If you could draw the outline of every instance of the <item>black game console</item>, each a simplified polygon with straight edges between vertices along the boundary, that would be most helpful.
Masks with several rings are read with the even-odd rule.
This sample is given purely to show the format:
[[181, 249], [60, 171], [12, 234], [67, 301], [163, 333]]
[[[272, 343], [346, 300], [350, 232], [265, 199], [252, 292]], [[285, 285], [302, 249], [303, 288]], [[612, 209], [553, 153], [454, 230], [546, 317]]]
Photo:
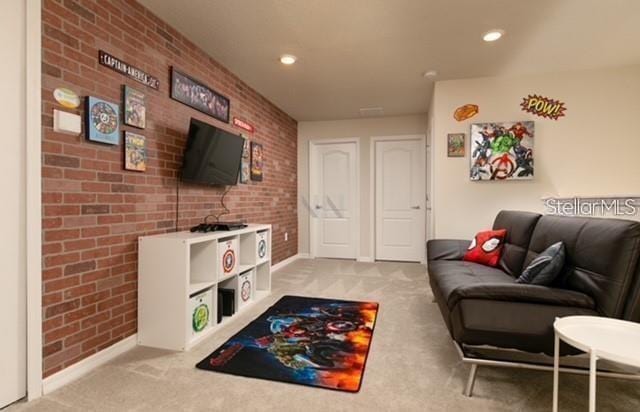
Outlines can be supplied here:
[[247, 227], [247, 225], [242, 222], [220, 222], [216, 223], [202, 223], [189, 229], [192, 232], [200, 232], [205, 233], [215, 231], [228, 231], [240, 229]]
[[219, 291], [217, 293], [217, 324], [218, 324], [222, 321], [223, 317], [223, 300], [221, 295]]
[[219, 222], [214, 225], [216, 225], [216, 229], [214, 230], [221, 231], [226, 231], [242, 229], [248, 226], [242, 222]]
[[235, 290], [231, 289], [219, 288], [218, 291], [218, 298], [222, 303], [222, 316], [230, 316], [234, 315], [235, 311]]
[[204, 233], [214, 231], [215, 229], [215, 224], [202, 223], [196, 226], [192, 227], [191, 227], [190, 231], [193, 232], [200, 232]]

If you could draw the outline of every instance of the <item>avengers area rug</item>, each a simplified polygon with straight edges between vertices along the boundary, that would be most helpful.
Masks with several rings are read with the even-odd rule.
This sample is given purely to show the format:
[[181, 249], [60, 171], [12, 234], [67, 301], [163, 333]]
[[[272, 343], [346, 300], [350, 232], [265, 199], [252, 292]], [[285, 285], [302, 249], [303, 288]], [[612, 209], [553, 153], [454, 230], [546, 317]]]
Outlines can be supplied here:
[[292, 296], [284, 296], [265, 312], [235, 335], [196, 366], [201, 369], [243, 376], [305, 385], [349, 392], [357, 392], [360, 388], [377, 315], [378, 304], [373, 302], [362, 302]]

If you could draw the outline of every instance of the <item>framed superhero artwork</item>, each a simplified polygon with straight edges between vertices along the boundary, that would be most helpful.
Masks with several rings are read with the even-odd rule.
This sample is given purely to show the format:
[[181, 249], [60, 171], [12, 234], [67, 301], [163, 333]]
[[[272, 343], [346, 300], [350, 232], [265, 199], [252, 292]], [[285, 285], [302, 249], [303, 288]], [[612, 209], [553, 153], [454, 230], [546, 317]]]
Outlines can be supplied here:
[[534, 150], [535, 130], [533, 121], [517, 121], [515, 122], [504, 122], [476, 123], [471, 125], [470, 142], [470, 179], [474, 181], [489, 180], [531, 180], [534, 176]]
[[447, 134], [447, 157], [465, 157], [465, 133], [456, 133], [454, 134]]
[[252, 141], [251, 144], [251, 159], [250, 176], [252, 181], [263, 181], [263, 169], [264, 165], [263, 152], [263, 145]]
[[86, 98], [85, 123], [85, 130], [87, 139], [91, 141], [113, 145], [118, 145], [120, 140], [119, 125], [119, 105], [91, 96]]
[[125, 131], [124, 136], [125, 144], [124, 142], [125, 150], [125, 170], [138, 171], [144, 172], [146, 169], [146, 162], [147, 156], [146, 152], [145, 137], [141, 135], [127, 131]]
[[245, 138], [243, 148], [241, 160], [241, 168], [239, 176], [239, 181], [244, 184], [249, 183], [250, 179], [250, 162], [251, 158], [250, 141]]
[[137, 128], [144, 129], [146, 125], [146, 111], [145, 94], [137, 90], [125, 85], [123, 89], [123, 103], [124, 109], [123, 120], [125, 125], [132, 126]]

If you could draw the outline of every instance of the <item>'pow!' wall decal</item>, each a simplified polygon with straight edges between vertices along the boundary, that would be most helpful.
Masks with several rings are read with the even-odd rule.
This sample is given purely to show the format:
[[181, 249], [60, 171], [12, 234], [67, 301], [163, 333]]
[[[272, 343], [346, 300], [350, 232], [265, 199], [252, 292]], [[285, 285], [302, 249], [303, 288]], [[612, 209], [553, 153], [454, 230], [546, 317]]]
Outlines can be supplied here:
[[520, 105], [523, 111], [528, 112], [541, 117], [556, 120], [561, 117], [565, 116], [566, 107], [563, 102], [534, 94], [523, 98], [522, 102]]

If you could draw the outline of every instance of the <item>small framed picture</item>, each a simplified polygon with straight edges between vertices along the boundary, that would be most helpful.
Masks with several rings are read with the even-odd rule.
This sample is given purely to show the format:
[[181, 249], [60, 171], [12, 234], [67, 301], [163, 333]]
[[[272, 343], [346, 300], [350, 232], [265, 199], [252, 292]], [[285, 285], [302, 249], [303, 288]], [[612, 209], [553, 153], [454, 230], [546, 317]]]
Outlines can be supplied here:
[[125, 84], [123, 94], [123, 101], [124, 113], [123, 120], [125, 125], [131, 126], [142, 129], [146, 128], [146, 111], [145, 94], [126, 85]]
[[263, 145], [252, 141], [251, 144], [251, 159], [250, 176], [252, 181], [263, 181], [263, 160]]
[[454, 134], [447, 134], [447, 153], [448, 157], [465, 157], [465, 133], [456, 133]]
[[113, 145], [118, 145], [120, 140], [119, 127], [119, 106], [113, 103], [92, 96], [86, 97], [85, 124], [86, 138], [91, 141]]
[[125, 131], [124, 135], [125, 145], [125, 164], [124, 168], [127, 170], [136, 171], [146, 171], [146, 163], [147, 157], [146, 150], [145, 137], [139, 134]]

